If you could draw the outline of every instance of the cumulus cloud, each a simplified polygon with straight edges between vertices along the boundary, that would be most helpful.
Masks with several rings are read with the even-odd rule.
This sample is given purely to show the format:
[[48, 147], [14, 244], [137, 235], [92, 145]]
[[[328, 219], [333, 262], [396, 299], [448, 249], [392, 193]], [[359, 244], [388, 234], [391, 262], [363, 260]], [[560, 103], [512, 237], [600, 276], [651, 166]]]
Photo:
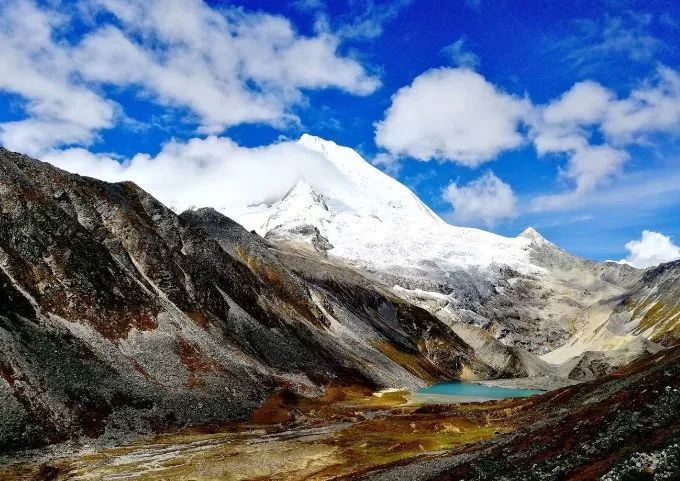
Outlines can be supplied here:
[[633, 90], [628, 97], [611, 103], [602, 124], [602, 131], [613, 142], [619, 144], [634, 142], [645, 142], [649, 135], [656, 133], [680, 134], [680, 73], [670, 68], [661, 66], [653, 77], [644, 82], [641, 86]]
[[63, 150], [52, 150], [45, 153], [41, 156], [41, 160], [48, 162], [66, 171], [111, 182], [117, 182], [125, 180], [126, 168], [124, 164], [125, 159], [120, 158], [114, 154], [98, 153], [93, 153], [84, 148], [76, 147]]
[[287, 107], [301, 99], [301, 90], [336, 87], [354, 94], [363, 95], [373, 92], [379, 84], [376, 78], [368, 75], [357, 61], [337, 55], [338, 38], [327, 32], [311, 37], [303, 37], [297, 34], [288, 20], [281, 17], [257, 13], [247, 13], [239, 9], [214, 10], [200, 0], [180, 1], [145, 1], [99, 0], [97, 6], [116, 17], [122, 28], [109, 25], [89, 35], [76, 51], [85, 77], [93, 81], [118, 85], [137, 85], [144, 89], [161, 104], [187, 107], [199, 117], [204, 132], [217, 133], [229, 126], [245, 122], [275, 122], [285, 117]]
[[[560, 171], [561, 176], [573, 182], [575, 188], [564, 193], [540, 197], [534, 200], [533, 205], [538, 210], [558, 208], [574, 203], [580, 197], [620, 173], [630, 156], [625, 147], [634, 143], [646, 143], [652, 134], [680, 134], [680, 74], [668, 67], [660, 67], [654, 76], [630, 92], [627, 97], [619, 98], [611, 91], [599, 84], [591, 81], [577, 83], [559, 98], [543, 106], [536, 107], [536, 112], [532, 122], [531, 135], [538, 154], [565, 154], [568, 160], [566, 166]], [[590, 141], [594, 133], [599, 133], [604, 140], [597, 145]]]
[[456, 183], [451, 183], [444, 191], [443, 198], [453, 206], [454, 212], [451, 221], [464, 223], [476, 223], [480, 221], [488, 226], [492, 226], [502, 219], [515, 217], [517, 208], [517, 200], [511, 187], [500, 179], [492, 172], [488, 172], [481, 177], [461, 186]]
[[575, 84], [572, 88], [544, 107], [542, 114], [545, 122], [552, 125], [563, 125], [572, 126], [593, 124], [601, 120], [614, 96], [612, 92], [595, 82], [591, 81], [583, 81]]
[[[250, 122], [277, 124], [292, 120], [291, 107], [304, 99], [304, 91], [310, 89], [337, 88], [356, 95], [367, 95], [379, 87], [379, 80], [369, 74], [359, 62], [338, 52], [340, 38], [327, 30], [308, 37], [298, 34], [288, 20], [279, 16], [251, 12], [235, 7], [213, 8], [200, 0], [90, 0], [81, 4], [79, 9], [68, 9], [60, 3], [49, 3], [57, 7], [38, 6], [30, 0], [0, 1], [0, 62], [3, 66], [0, 91], [15, 93], [26, 100], [26, 119], [0, 125], [0, 141], [9, 148], [35, 154], [50, 147], [73, 144], [87, 145], [94, 140], [98, 131], [114, 125], [121, 106], [102, 96], [101, 86], [134, 87], [136, 92], [159, 105], [187, 110], [205, 133], [218, 133], [230, 126]], [[75, 38], [68, 25], [78, 17], [80, 11], [93, 27]]]
[[625, 247], [628, 252], [627, 257], [618, 262], [628, 264], [634, 267], [643, 268], [654, 266], [666, 262], [672, 261], [680, 258], [680, 247], [674, 244], [670, 237], [654, 231], [644, 230], [640, 240], [632, 240], [626, 243]]
[[[598, 83], [591, 81], [578, 82], [557, 98], [541, 105], [504, 93], [478, 73], [465, 68], [443, 68], [430, 70], [417, 77], [411, 84], [397, 91], [382, 121], [376, 124], [375, 142], [385, 150], [376, 157], [376, 163], [389, 171], [395, 172], [404, 156], [424, 161], [435, 159], [451, 161], [469, 167], [476, 167], [496, 157], [503, 152], [531, 141], [539, 156], [551, 156], [559, 162], [559, 177], [567, 186], [562, 192], [537, 197], [531, 202], [534, 210], [561, 209], [578, 203], [579, 199], [623, 173], [625, 165], [630, 158], [629, 147], [634, 144], [651, 144], [658, 135], [680, 135], [680, 73], [670, 68], [659, 65], [654, 74], [622, 97]], [[463, 44], [460, 40], [454, 51], [464, 53]]]
[[589, 81], [579, 82], [559, 98], [542, 107], [537, 124], [535, 143], [539, 153], [559, 150], [554, 147], [543, 147], [546, 137], [565, 137], [580, 134], [582, 138], [588, 134], [586, 128], [595, 127], [608, 142], [614, 145], [625, 145], [630, 143], [646, 141], [646, 136], [656, 133], [680, 134], [680, 74], [671, 68], [660, 66], [652, 76], [630, 92], [628, 96], [620, 99], [610, 90], [595, 82]]
[[[396, 171], [400, 157], [409, 156], [420, 160], [443, 159], [474, 167], [492, 159], [502, 152], [516, 147], [526, 140], [532, 141], [538, 155], [558, 154], [567, 158], [566, 164], [559, 169], [560, 177], [574, 187], [556, 194], [540, 196], [531, 202], [535, 210], [557, 209], [574, 203], [584, 195], [621, 173], [630, 156], [625, 147], [632, 142], [644, 140], [650, 133], [673, 132], [680, 128], [680, 75], [672, 69], [661, 67], [656, 75], [622, 99], [598, 83], [590, 81], [579, 82], [558, 98], [544, 105], [533, 105], [526, 99], [520, 99], [501, 92], [479, 74], [466, 69], [439, 69], [426, 72], [395, 94], [382, 122], [376, 124], [376, 143], [387, 151], [377, 156], [376, 161], [389, 171]], [[604, 139], [601, 143], [592, 143], [593, 132], [599, 132]], [[530, 126], [527, 139], [520, 127], [523, 123]]]
[[245, 148], [226, 137], [209, 136], [205, 138], [194, 138], [184, 142], [170, 142], [156, 155], [138, 154], [130, 159], [122, 159], [104, 154], [94, 154], [84, 149], [76, 148], [47, 153], [42, 159], [68, 171], [112, 182], [128, 180], [136, 183], [177, 212], [193, 207], [211, 206], [228, 214], [245, 205], [262, 203], [279, 199], [301, 178], [320, 191], [335, 196], [345, 195], [353, 189], [337, 168], [320, 154], [303, 147], [296, 142], [286, 141], [263, 147]]
[[524, 141], [518, 125], [531, 109], [529, 101], [502, 92], [479, 74], [464, 68], [441, 68], [427, 71], [419, 76], [410, 85], [399, 90], [392, 98], [392, 103], [386, 112], [384, 120], [376, 124], [375, 142], [395, 156], [408, 156], [424, 161], [435, 159], [451, 160], [463, 165], [474, 167], [494, 158], [502, 151], [518, 147]]

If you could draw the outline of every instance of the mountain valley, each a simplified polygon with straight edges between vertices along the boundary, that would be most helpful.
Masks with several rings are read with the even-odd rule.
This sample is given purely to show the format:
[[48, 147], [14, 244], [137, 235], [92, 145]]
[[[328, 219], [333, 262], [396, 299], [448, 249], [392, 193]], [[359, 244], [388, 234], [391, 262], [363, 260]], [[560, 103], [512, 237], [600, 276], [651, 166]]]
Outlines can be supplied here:
[[[299, 179], [282, 198], [249, 205], [203, 207], [176, 214], [132, 182], [109, 183], [72, 174], [23, 155], [0, 148], [0, 449], [5, 455], [0, 479], [170, 479], [273, 479], [324, 479], [365, 476], [369, 479], [591, 479], [587, 473], [620, 473], [638, 454], [619, 449], [617, 439], [628, 440], [670, 473], [678, 458], [678, 362], [680, 262], [643, 270], [612, 262], [593, 262], [568, 254], [530, 228], [514, 238], [448, 224], [421, 202], [408, 188], [376, 169], [352, 150], [315, 137], [303, 136], [300, 145], [323, 154], [343, 178], [324, 187]], [[418, 405], [409, 401], [408, 391], [451, 379], [550, 391], [524, 399], [448, 405]], [[563, 434], [574, 450], [548, 443], [525, 453], [532, 439], [546, 440], [549, 432]], [[281, 463], [259, 467], [253, 446], [260, 446]], [[505, 472], [498, 459], [508, 455], [517, 460], [516, 470]], [[545, 477], [523, 477], [532, 462]], [[645, 429], [621, 431], [618, 426], [633, 421]], [[574, 438], [569, 426], [583, 430], [583, 437]], [[556, 458], [565, 477], [555, 478]]]

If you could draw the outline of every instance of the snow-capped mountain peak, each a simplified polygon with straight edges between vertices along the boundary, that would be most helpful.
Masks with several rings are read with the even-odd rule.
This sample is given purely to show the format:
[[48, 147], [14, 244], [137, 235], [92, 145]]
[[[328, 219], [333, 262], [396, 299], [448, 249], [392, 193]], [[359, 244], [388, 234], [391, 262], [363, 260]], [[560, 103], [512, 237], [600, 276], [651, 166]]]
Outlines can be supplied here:
[[407, 187], [370, 164], [354, 150], [320, 138], [305, 134], [299, 140], [300, 145], [321, 155], [322, 160], [332, 164], [342, 177], [341, 182], [328, 182], [333, 188], [322, 185], [312, 185], [302, 176], [279, 201], [248, 206], [226, 213], [251, 230], [256, 230], [261, 236], [298, 242], [310, 242], [317, 237], [307, 235], [313, 227], [333, 248], [328, 250], [329, 255], [359, 267], [428, 281], [444, 279], [454, 271], [474, 267], [480, 269], [505, 265], [522, 272], [538, 272], [540, 268], [532, 265], [527, 250], [530, 240], [524, 237], [508, 238], [477, 229], [452, 226], [444, 221], [428, 207]]
[[269, 210], [270, 214], [259, 230], [263, 236], [274, 230], [290, 230], [301, 225], [309, 225], [323, 229], [324, 225], [330, 222], [332, 215], [326, 203], [324, 196], [316, 192], [313, 187], [301, 178], [287, 193], [282, 199], [274, 204]]
[[[285, 195], [281, 200], [281, 204], [289, 205], [294, 208], [307, 207], [311, 205], [321, 205], [326, 211], [328, 209], [325, 203], [324, 196], [316, 192], [316, 190], [308, 183], [303, 179], [299, 179], [295, 184]], [[303, 205], [296, 205], [301, 203]]]
[[319, 153], [337, 169], [354, 188], [350, 191], [336, 194], [336, 199], [355, 212], [360, 214], [379, 217], [385, 221], [389, 220], [402, 221], [407, 219], [411, 222], [428, 222], [443, 223], [443, 221], [408, 188], [372, 165], [364, 159], [353, 149], [338, 145], [334, 142], [304, 133], [297, 143], [310, 150]]
[[527, 239], [533, 243], [540, 244], [553, 244], [542, 236], [536, 229], [532, 227], [527, 227], [523, 232], [518, 235], [518, 238], [522, 238]]
[[[450, 225], [429, 209], [412, 191], [365, 160], [354, 150], [317, 137], [303, 135], [298, 144], [318, 154], [319, 162], [328, 162], [338, 177], [323, 182], [300, 175], [281, 199], [244, 207], [240, 216], [230, 212], [225, 213], [271, 241], [298, 248], [315, 251], [332, 261], [359, 269], [393, 286], [396, 294], [431, 311], [451, 326], [470, 325], [472, 329], [481, 329], [511, 346], [518, 343], [539, 354], [558, 347], [574, 334], [569, 323], [584, 306], [599, 302], [601, 296], [613, 296], [621, 294], [622, 278], [595, 264], [568, 254], [547, 240], [533, 228], [529, 228], [516, 237], [506, 237], [478, 229]], [[470, 341], [470, 332], [457, 332]]]

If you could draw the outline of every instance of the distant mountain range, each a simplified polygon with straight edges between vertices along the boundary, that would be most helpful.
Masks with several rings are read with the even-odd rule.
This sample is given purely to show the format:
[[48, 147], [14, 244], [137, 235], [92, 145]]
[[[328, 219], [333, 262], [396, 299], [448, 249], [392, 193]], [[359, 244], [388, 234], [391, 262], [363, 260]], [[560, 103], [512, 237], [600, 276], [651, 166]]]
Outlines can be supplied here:
[[121, 438], [175, 427], [246, 418], [273, 393], [283, 389], [308, 396], [321, 393], [324, 386], [341, 380], [372, 388], [415, 388], [437, 380], [529, 377], [568, 382], [596, 377], [673, 341], [678, 334], [678, 262], [643, 271], [619, 264], [589, 262], [562, 251], [530, 228], [515, 239], [445, 223], [404, 186], [367, 163], [353, 150], [307, 135], [300, 143], [325, 155], [345, 178], [332, 191], [299, 179], [281, 199], [227, 208], [234, 220], [208, 207], [176, 214], [132, 183], [111, 184], [69, 173], [22, 155], [0, 150], [0, 450], [42, 445], [84, 436]]

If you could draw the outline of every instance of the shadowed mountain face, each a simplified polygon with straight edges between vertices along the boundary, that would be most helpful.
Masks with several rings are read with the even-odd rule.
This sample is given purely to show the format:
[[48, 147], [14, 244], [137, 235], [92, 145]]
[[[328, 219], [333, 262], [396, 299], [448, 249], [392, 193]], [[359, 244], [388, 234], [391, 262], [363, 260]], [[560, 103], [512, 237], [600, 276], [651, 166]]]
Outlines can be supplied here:
[[405, 301], [353, 271], [300, 255], [282, 252], [215, 211], [202, 210], [178, 216], [132, 183], [110, 184], [67, 173], [27, 157], [0, 148], [0, 450], [43, 444], [80, 436], [116, 435], [157, 430], [172, 426], [213, 423], [249, 415], [272, 391], [284, 388], [300, 393], [319, 393], [319, 387], [336, 379], [378, 387], [415, 387], [436, 379], [448, 379], [466, 374], [492, 378], [497, 372], [475, 358], [472, 348], [428, 312]]

